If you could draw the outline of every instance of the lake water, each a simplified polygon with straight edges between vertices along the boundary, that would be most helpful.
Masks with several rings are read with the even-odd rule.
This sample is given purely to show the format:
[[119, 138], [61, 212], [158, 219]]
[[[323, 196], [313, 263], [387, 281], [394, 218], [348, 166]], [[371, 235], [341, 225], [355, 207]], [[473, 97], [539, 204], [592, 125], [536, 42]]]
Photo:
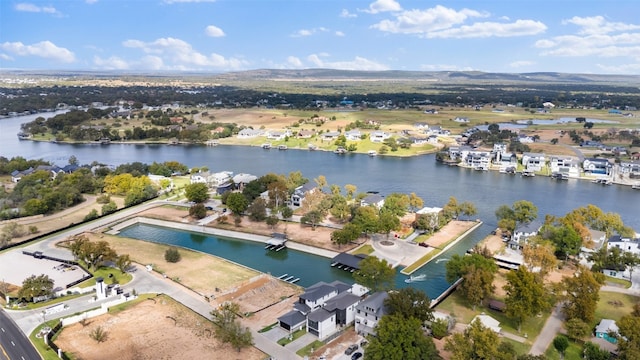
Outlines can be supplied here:
[[[452, 195], [460, 201], [471, 201], [478, 207], [478, 213], [475, 217], [484, 221], [484, 225], [442, 257], [446, 258], [455, 253], [463, 253], [497, 226], [494, 211], [498, 206], [520, 200], [529, 200], [538, 207], [541, 220], [547, 214], [561, 216], [575, 208], [592, 204], [600, 207], [603, 211], [619, 213], [626, 224], [640, 232], [640, 191], [620, 186], [602, 186], [586, 181], [554, 181], [546, 177], [525, 178], [492, 172], [483, 172], [441, 165], [435, 162], [434, 155], [405, 158], [398, 158], [382, 156], [370, 157], [365, 154], [350, 154], [339, 156], [329, 152], [298, 150], [281, 151], [239, 146], [180, 146], [113, 144], [109, 145], [74, 145], [43, 142], [21, 141], [16, 137], [21, 123], [30, 121], [44, 114], [37, 114], [32, 116], [0, 120], [0, 155], [8, 158], [22, 156], [28, 159], [41, 158], [64, 166], [71, 155], [75, 155], [82, 164], [96, 161], [113, 165], [136, 161], [148, 163], [175, 160], [192, 167], [206, 166], [213, 171], [228, 171], [250, 173], [260, 176], [270, 172], [285, 174], [294, 171], [299, 171], [310, 180], [324, 174], [329, 184], [352, 184], [357, 186], [359, 192], [378, 191], [384, 196], [394, 192], [407, 193], [414, 192], [424, 200], [426, 206], [443, 206]], [[418, 273], [427, 272], [432, 282], [447, 285], [444, 281], [444, 262], [432, 262]]]

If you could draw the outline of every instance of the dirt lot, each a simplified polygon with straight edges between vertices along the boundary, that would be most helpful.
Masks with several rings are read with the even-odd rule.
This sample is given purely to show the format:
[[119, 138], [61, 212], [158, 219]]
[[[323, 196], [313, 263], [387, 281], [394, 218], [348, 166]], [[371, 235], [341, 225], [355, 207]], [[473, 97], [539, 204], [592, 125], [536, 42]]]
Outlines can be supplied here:
[[438, 248], [443, 244], [457, 237], [476, 224], [475, 222], [454, 220], [450, 222], [428, 239], [426, 241], [427, 244], [433, 247]]
[[[78, 359], [91, 359], [95, 360], [108, 359], [136, 360], [143, 359], [240, 359], [244, 360], [263, 359], [266, 355], [253, 347], [247, 348], [239, 352], [227, 345], [217, 341], [213, 335], [214, 328], [212, 323], [165, 296], [161, 296], [150, 300], [145, 300], [126, 310], [113, 314], [107, 314], [89, 320], [85, 326], [79, 323], [66, 327], [55, 341], [58, 346]], [[99, 326], [108, 332], [106, 341], [98, 343], [90, 337], [90, 333]]]

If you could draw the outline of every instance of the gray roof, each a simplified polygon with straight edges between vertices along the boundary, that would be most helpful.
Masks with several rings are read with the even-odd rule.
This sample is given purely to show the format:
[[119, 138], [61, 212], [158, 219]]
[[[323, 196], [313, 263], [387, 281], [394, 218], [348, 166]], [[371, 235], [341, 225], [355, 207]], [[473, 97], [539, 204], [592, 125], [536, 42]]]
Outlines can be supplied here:
[[337, 290], [336, 288], [330, 285], [323, 282], [318, 283], [313, 285], [313, 286], [306, 289], [305, 293], [301, 294], [299, 298], [310, 301], [315, 301]]
[[380, 317], [384, 315], [388, 312], [387, 308], [384, 305], [384, 301], [388, 296], [388, 292], [376, 292], [365, 299], [356, 306], [356, 309], [362, 311], [370, 313], [371, 312], [377, 316]]
[[595, 329], [596, 333], [607, 333], [611, 331], [617, 333], [618, 331], [618, 327], [615, 321], [611, 319], [602, 319]]
[[346, 253], [341, 253], [337, 255], [332, 259], [332, 262], [335, 262], [339, 264], [345, 265], [352, 268], [359, 269], [360, 269], [359, 264], [361, 260], [367, 256], [363, 254], [354, 255]]
[[334, 316], [334, 313], [328, 311], [322, 308], [319, 308], [308, 315], [308, 320], [311, 321], [317, 322], [321, 322]]
[[384, 201], [384, 197], [378, 194], [368, 194], [364, 199], [363, 197], [362, 202], [366, 204], [373, 205], [378, 203], [382, 201]]
[[296, 325], [306, 322], [306, 317], [298, 311], [293, 310], [282, 316], [277, 319], [280, 323], [283, 323], [289, 325], [290, 327], [294, 327]]
[[347, 309], [350, 305], [356, 304], [360, 301], [360, 297], [356, 295], [349, 292], [343, 292], [326, 302], [324, 308], [330, 311], [335, 311], [336, 309], [343, 310]]
[[514, 232], [519, 233], [535, 233], [540, 229], [542, 225], [540, 222], [536, 221], [531, 221], [533, 222], [530, 222], [518, 225]]

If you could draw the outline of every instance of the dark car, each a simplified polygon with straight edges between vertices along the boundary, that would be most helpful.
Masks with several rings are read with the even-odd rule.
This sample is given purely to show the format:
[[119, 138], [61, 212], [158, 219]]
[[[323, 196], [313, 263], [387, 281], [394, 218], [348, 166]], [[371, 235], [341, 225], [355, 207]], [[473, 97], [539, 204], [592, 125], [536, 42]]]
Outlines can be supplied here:
[[364, 355], [360, 352], [355, 352], [351, 357], [352, 360], [356, 360], [362, 357]]
[[345, 350], [345, 354], [347, 355], [351, 355], [352, 354], [358, 349], [358, 345], [354, 344], [352, 344]]

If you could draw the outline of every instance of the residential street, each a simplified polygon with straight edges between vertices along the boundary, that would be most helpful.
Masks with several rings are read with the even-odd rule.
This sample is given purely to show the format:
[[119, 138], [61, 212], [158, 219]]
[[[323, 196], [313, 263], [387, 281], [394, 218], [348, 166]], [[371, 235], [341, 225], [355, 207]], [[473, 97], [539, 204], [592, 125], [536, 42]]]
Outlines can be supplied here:
[[540, 333], [533, 344], [529, 353], [529, 354], [536, 355], [544, 354], [547, 349], [555, 337], [560, 331], [564, 320], [564, 316], [562, 313], [562, 304], [558, 303], [547, 320], [544, 325]]

